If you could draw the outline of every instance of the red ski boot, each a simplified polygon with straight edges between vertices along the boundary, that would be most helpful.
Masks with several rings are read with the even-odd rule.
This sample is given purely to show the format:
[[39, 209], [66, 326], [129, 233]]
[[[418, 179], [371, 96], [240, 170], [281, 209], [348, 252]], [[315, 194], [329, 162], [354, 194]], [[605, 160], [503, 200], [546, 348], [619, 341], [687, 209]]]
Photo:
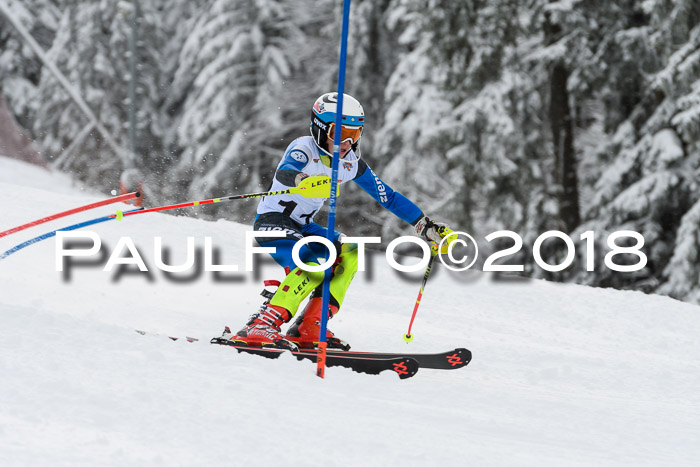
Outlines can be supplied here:
[[284, 308], [268, 304], [264, 304], [258, 313], [253, 314], [245, 327], [238, 331], [235, 335], [225, 332], [222, 337], [226, 338], [235, 343], [253, 347], [271, 347], [291, 350], [293, 351], [298, 350], [297, 346], [285, 338], [281, 333], [281, 324], [288, 322], [291, 318], [291, 314]]
[[[289, 329], [285, 337], [287, 341], [289, 341], [297, 345], [301, 348], [314, 348], [318, 346], [318, 342], [320, 330], [322, 305], [322, 297], [312, 297], [304, 310], [297, 318], [294, 323]], [[338, 338], [327, 328], [327, 348], [340, 349], [346, 351], [350, 349], [350, 345]], [[329, 307], [329, 319], [338, 312], [338, 307], [331, 304]]]

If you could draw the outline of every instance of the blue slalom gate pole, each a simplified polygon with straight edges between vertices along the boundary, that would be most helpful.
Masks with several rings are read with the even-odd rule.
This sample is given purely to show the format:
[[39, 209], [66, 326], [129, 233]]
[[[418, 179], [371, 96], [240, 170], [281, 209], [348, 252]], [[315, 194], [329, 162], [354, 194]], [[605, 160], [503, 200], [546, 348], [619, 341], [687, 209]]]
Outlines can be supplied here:
[[[350, 0], [343, 0], [343, 13], [337, 92], [338, 96], [333, 146], [331, 188], [327, 232], [327, 237], [332, 243], [335, 239], [335, 220], [337, 193], [338, 167], [339, 167], [343, 105], [343, 101], [345, 82], [346, 56], [350, 9]], [[317, 376], [324, 378], [325, 370], [327, 339], [327, 327], [330, 296], [331, 266], [325, 272], [323, 287], [321, 320], [317, 361]]]

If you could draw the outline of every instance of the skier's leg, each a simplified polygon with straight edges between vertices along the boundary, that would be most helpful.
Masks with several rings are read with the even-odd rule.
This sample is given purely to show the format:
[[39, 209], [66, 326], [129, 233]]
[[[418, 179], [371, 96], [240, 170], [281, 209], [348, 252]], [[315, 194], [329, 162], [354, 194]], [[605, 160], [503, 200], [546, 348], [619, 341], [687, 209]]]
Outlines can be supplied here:
[[[358, 245], [354, 243], [341, 243], [342, 233], [336, 232], [336, 240], [335, 245], [338, 252], [338, 257], [333, 267], [333, 275], [330, 285], [330, 304], [337, 308], [341, 305], [347, 290], [357, 270], [358, 264]], [[302, 235], [307, 236], [314, 235], [327, 237], [327, 228], [314, 223], [310, 223], [302, 227]], [[322, 295], [322, 288], [319, 288], [314, 291], [313, 297]], [[320, 257], [325, 252], [325, 248], [321, 246], [321, 250], [318, 255]]]
[[[262, 237], [257, 239], [261, 246], [274, 248], [273, 259], [289, 272], [272, 298], [262, 304], [258, 312], [252, 315], [244, 328], [239, 331], [234, 335], [228, 331], [221, 336], [246, 345], [261, 346], [271, 346], [287, 348], [294, 348], [294, 344], [287, 341], [281, 333], [281, 325], [291, 320], [298, 308], [300, 303], [323, 281], [323, 272], [311, 272], [305, 271], [295, 265], [292, 256], [292, 249], [297, 241], [303, 237], [300, 226], [289, 219], [276, 213], [269, 213], [272, 215], [260, 216], [261, 222], [256, 221], [255, 229], [261, 231], [282, 231], [286, 233], [286, 237]], [[299, 255], [302, 262], [314, 266], [318, 265], [318, 253], [311, 247], [306, 245], [301, 248]]]
[[333, 276], [330, 283], [330, 290], [332, 301], [339, 309], [342, 304], [346, 293], [357, 271], [358, 265], [358, 245], [354, 243], [343, 243], [338, 263], [334, 265]]
[[[270, 346], [294, 349], [295, 345], [290, 343], [281, 333], [281, 327], [284, 323], [289, 322], [296, 312], [300, 304], [323, 280], [324, 272], [308, 272], [296, 266], [280, 284], [273, 297], [262, 305], [259, 311], [251, 316], [245, 327], [238, 331], [235, 335], [227, 336], [230, 340], [246, 345], [259, 346]], [[274, 246], [277, 250], [276, 255], [280, 255], [285, 249], [291, 249], [286, 240], [266, 242], [266, 246]], [[301, 256], [307, 264], [317, 267], [318, 263], [311, 260], [312, 251], [305, 251], [302, 247]]]
[[[300, 304], [311, 292], [323, 282], [324, 276], [324, 271], [314, 272], [305, 271], [299, 267], [295, 267], [285, 278], [281, 283], [270, 302], [270, 306], [284, 308], [294, 317]], [[319, 266], [318, 262], [308, 260], [303, 262], [307, 265], [312, 266]]]
[[[303, 226], [299, 232], [295, 232], [285, 238], [275, 242], [268, 242], [264, 245], [274, 246], [277, 250], [272, 255], [275, 260], [289, 272], [278, 288], [274, 296], [270, 301], [270, 305], [286, 308], [293, 317], [297, 312], [298, 307], [309, 294], [322, 284], [325, 276], [325, 271], [311, 272], [307, 271], [297, 266], [292, 257], [292, 250], [297, 240], [306, 236], [326, 235], [327, 229], [311, 222]], [[341, 244], [337, 241], [336, 248], [340, 250], [334, 268], [334, 277], [331, 282], [332, 294], [337, 295], [342, 303], [345, 291], [357, 269], [357, 244]], [[302, 263], [311, 266], [319, 266], [319, 257], [325, 257], [328, 249], [321, 243], [312, 242], [304, 245], [299, 249], [299, 258]], [[337, 277], [342, 270], [346, 272]], [[339, 232], [336, 236], [340, 236]]]
[[[314, 347], [318, 344], [322, 311], [322, 284], [315, 288], [312, 296], [302, 313], [297, 318], [294, 323], [287, 332], [286, 339], [302, 347]], [[337, 262], [334, 266], [332, 278], [330, 284], [329, 311], [329, 320], [337, 313], [343, 301], [348, 288], [357, 270], [358, 264], [358, 255], [357, 244], [345, 243]], [[326, 340], [329, 348], [340, 348], [346, 350], [350, 348], [348, 344], [337, 337], [327, 328]]]

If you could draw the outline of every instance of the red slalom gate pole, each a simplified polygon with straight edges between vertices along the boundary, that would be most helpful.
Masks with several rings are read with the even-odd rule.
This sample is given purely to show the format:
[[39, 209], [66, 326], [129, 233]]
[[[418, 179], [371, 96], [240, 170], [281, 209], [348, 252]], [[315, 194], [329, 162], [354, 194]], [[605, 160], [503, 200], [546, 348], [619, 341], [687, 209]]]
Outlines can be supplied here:
[[48, 216], [10, 229], [2, 232], [0, 232], [0, 237], [3, 237], [49, 221], [61, 218], [69, 215], [99, 207], [140, 197], [141, 196], [139, 192], [132, 192], [101, 201], [74, 208], [69, 210]]

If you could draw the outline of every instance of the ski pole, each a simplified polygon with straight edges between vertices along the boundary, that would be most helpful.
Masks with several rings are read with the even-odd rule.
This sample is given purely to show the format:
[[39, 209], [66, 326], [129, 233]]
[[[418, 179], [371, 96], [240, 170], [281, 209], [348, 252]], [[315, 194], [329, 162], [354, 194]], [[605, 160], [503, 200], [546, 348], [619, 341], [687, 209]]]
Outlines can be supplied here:
[[326, 180], [327, 177], [308, 177], [301, 182], [298, 186], [283, 190], [255, 193], [243, 194], [182, 203], [145, 209], [138, 211], [131, 211], [127, 212], [117, 211], [116, 216], [117, 220], [121, 220], [125, 216], [183, 208], [240, 199], [245, 199], [287, 194], [298, 194], [308, 198], [324, 198], [328, 195], [330, 180]]
[[418, 310], [427, 281], [431, 271], [431, 268], [438, 253], [439, 248], [436, 244], [431, 247], [431, 256], [426, 269], [416, 302], [414, 307], [412, 316], [409, 325], [407, 333], [403, 337], [406, 343], [410, 343], [415, 337], [411, 334], [411, 329]]
[[237, 199], [243, 199], [275, 195], [286, 194], [290, 193], [290, 189], [272, 192], [256, 193], [230, 196], [183, 203], [157, 207], [135, 211], [127, 212], [117, 211], [116, 216], [119, 221], [125, 216], [176, 209], [222, 202]]
[[66, 216], [98, 207], [107, 205], [140, 197], [140, 192], [132, 192], [112, 198], [78, 207], [39, 219], [7, 230], [0, 233], [0, 237], [3, 237], [49, 221], [61, 218]]

